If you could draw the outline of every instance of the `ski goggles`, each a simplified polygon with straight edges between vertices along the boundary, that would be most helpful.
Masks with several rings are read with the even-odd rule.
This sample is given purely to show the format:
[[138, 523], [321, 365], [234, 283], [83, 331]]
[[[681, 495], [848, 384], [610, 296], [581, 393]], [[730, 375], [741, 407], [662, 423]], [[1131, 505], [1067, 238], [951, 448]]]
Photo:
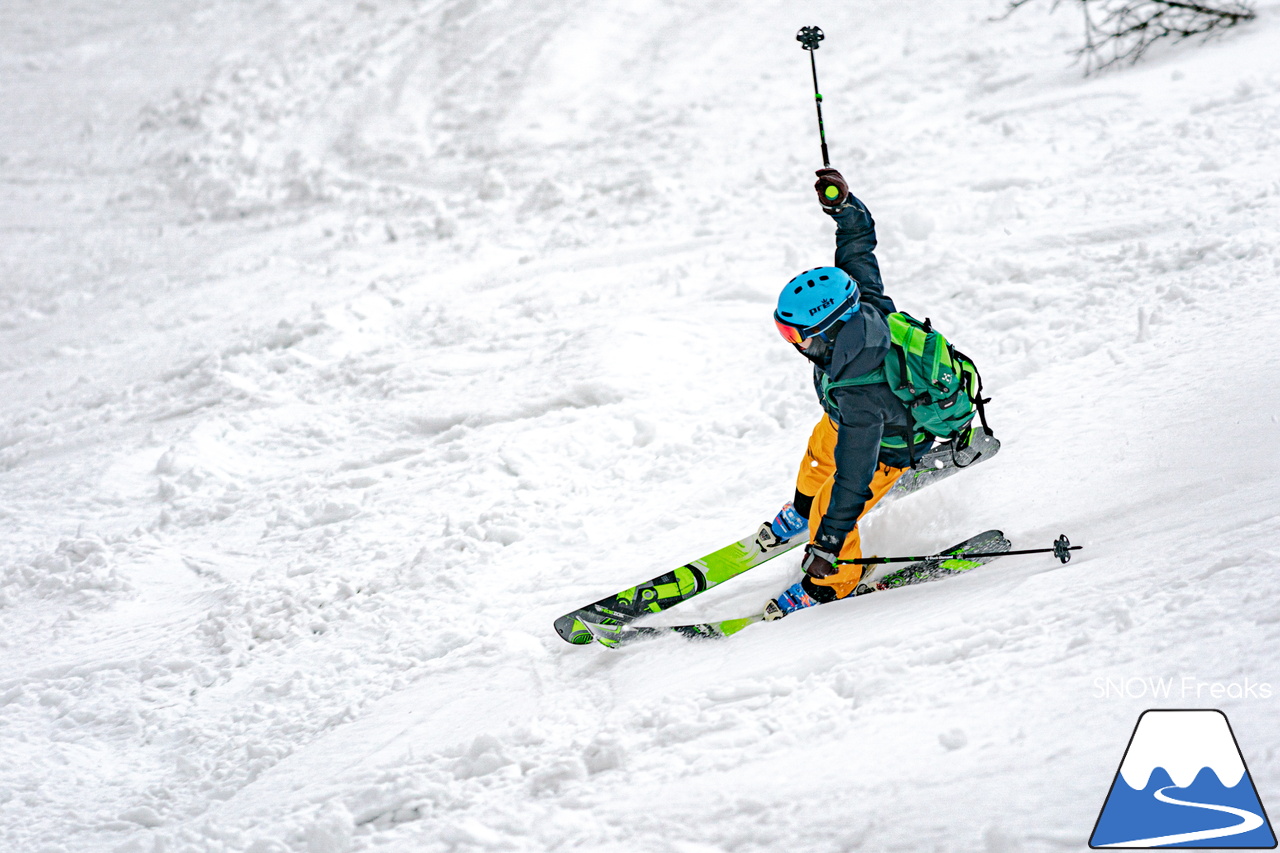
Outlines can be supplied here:
[[783, 339], [790, 343], [798, 345], [805, 340], [822, 334], [847, 314], [855, 312], [860, 308], [858, 296], [856, 292], [830, 312], [825, 318], [818, 323], [810, 326], [797, 325], [782, 318], [776, 311], [773, 318], [776, 326]]

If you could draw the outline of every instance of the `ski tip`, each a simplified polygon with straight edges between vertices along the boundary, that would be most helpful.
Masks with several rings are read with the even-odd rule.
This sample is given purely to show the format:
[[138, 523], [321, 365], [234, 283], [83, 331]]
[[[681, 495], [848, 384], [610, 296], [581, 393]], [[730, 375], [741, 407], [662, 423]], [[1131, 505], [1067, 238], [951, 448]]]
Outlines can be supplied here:
[[576, 645], [583, 645], [590, 644], [595, 638], [586, 624], [571, 613], [558, 619], [554, 623], [555, 630], [560, 637], [567, 642]]

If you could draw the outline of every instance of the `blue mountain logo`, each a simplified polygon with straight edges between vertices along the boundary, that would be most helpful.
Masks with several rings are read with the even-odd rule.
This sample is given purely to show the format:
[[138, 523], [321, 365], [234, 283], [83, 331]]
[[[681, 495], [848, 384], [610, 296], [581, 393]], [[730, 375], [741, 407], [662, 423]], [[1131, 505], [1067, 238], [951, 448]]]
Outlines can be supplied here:
[[1090, 839], [1090, 848], [1123, 848], [1274, 849], [1278, 844], [1225, 714], [1216, 710], [1147, 710], [1140, 716]]

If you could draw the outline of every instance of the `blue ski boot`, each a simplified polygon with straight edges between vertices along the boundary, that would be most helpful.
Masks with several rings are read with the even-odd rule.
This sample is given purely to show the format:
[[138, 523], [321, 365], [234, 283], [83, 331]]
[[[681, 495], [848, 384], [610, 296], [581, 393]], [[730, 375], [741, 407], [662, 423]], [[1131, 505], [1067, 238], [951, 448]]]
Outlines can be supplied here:
[[769, 601], [765, 607], [764, 616], [766, 621], [777, 620], [797, 610], [814, 606], [820, 603], [805, 590], [801, 581], [784, 590], [777, 599]]
[[761, 527], [756, 542], [763, 552], [779, 546], [808, 530], [808, 522], [796, 511], [792, 502], [787, 502], [771, 522], [764, 523]]

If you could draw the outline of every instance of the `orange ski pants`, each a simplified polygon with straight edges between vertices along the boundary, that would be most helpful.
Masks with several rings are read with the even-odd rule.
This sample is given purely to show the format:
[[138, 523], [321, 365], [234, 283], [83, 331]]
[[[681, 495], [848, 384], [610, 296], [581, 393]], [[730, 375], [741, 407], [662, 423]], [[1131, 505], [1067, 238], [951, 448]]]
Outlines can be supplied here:
[[[803, 495], [813, 495], [814, 499], [809, 519], [810, 541], [814, 540], [830, 501], [836, 468], [834, 456], [838, 433], [837, 424], [825, 414], [813, 429], [797, 478], [797, 490]], [[837, 598], [844, 598], [854, 590], [863, 574], [863, 565], [846, 563], [837, 565], [837, 573], [822, 579], [810, 578], [813, 584], [833, 587]], [[871, 498], [865, 505], [859, 518], [863, 517], [891, 488], [907, 469], [891, 467], [880, 463], [870, 483]], [[838, 559], [847, 560], [860, 558], [862, 554], [859, 529], [855, 526], [846, 536]]]

